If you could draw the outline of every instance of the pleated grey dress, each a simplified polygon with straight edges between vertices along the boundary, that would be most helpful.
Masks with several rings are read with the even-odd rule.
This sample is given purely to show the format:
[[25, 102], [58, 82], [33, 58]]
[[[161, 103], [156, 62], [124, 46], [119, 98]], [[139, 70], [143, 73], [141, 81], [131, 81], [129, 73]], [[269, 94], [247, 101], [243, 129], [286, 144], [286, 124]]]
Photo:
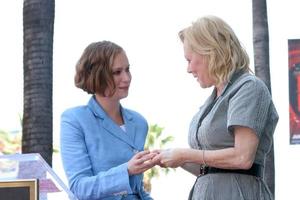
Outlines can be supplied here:
[[[216, 99], [216, 89], [193, 118], [190, 125], [189, 136], [189, 144], [191, 148], [198, 149], [214, 150], [226, 148], [234, 146], [234, 136], [231, 128], [235, 125], [249, 127], [255, 131], [259, 139], [259, 144], [254, 162], [263, 166], [265, 157], [271, 146], [272, 140], [272, 136], [278, 120], [278, 116], [269, 92], [264, 83], [255, 76], [248, 73], [236, 73], [233, 77], [229, 84], [226, 85], [222, 93], [217, 99], [215, 104], [203, 120], [197, 132], [198, 122], [205, 109]], [[214, 173], [207, 174], [198, 178], [194, 188], [193, 200], [268, 200], [273, 198], [268, 188], [262, 179], [254, 176], [230, 173]], [[196, 140], [196, 133], [198, 133], [199, 146]]]

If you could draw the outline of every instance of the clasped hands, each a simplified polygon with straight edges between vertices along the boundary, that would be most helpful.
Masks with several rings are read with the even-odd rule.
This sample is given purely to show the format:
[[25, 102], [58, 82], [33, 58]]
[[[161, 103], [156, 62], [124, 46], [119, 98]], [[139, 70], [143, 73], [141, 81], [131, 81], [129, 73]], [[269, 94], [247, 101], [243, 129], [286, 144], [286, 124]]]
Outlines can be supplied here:
[[128, 162], [128, 171], [129, 175], [139, 174], [144, 172], [149, 169], [155, 166], [155, 165], [159, 165], [161, 167], [170, 167], [175, 168], [180, 166], [184, 164], [184, 161], [182, 157], [183, 153], [183, 149], [175, 148], [176, 149], [155, 150], [151, 151], [147, 150], [139, 152], [132, 157]]

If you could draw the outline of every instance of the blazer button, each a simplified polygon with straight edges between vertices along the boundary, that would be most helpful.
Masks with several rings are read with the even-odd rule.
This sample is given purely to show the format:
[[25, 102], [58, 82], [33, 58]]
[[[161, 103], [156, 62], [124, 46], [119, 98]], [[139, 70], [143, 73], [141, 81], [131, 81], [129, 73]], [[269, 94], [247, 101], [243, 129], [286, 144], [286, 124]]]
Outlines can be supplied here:
[[136, 154], [139, 152], [137, 149], [133, 149], [133, 153]]

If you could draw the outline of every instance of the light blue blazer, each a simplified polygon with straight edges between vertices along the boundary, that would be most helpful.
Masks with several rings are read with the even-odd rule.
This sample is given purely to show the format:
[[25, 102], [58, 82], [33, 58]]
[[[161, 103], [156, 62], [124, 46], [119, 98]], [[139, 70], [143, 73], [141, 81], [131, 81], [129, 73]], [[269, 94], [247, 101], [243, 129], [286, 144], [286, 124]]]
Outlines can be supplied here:
[[138, 194], [142, 200], [146, 200], [153, 199], [143, 190], [143, 174], [129, 176], [127, 169], [127, 164], [134, 154], [144, 149], [144, 144], [148, 129], [147, 123], [143, 116], [131, 110], [126, 109], [122, 107], [121, 110], [126, 128], [126, 133], [115, 123], [108, 116], [97, 102], [93, 95], [86, 106], [80, 106], [66, 110], [61, 116], [61, 153], [64, 169], [66, 173], [71, 191], [81, 200], [92, 200], [97, 199], [113, 200], [126, 199], [130, 200], [135, 199], [132, 194]]

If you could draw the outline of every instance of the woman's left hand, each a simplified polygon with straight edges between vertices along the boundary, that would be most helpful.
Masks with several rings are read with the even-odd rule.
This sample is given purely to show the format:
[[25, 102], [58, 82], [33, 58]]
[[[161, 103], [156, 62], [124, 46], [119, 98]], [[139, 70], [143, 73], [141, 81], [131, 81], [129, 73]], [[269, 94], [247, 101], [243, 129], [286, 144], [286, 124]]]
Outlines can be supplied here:
[[157, 160], [161, 161], [159, 162], [161, 167], [170, 167], [175, 168], [180, 166], [184, 164], [184, 156], [183, 158], [184, 149], [176, 148], [173, 149], [159, 150], [154, 151], [158, 153], [153, 159], [153, 160]]
[[148, 151], [150, 150], [147, 150], [139, 152], [132, 157], [128, 162], [128, 171], [129, 175], [139, 174], [142, 173], [156, 165], [156, 164], [153, 159], [156, 155], [156, 153], [152, 152]]

